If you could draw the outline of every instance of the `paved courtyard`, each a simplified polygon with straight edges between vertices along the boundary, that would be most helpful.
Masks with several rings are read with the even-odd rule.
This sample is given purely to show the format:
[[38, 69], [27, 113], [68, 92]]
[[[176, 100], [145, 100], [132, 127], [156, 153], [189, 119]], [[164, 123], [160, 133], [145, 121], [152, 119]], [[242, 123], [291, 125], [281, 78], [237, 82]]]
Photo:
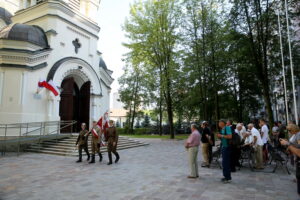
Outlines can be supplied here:
[[233, 174], [233, 182], [230, 184], [224, 184], [219, 181], [222, 176], [221, 170], [215, 167], [209, 169], [205, 168], [199, 168], [200, 172], [200, 179], [192, 180], [186, 178], [189, 169], [187, 163], [187, 154], [183, 146], [183, 141], [174, 141], [154, 139], [148, 139], [149, 146], [136, 148], [120, 151], [121, 158], [120, 163], [109, 166], [106, 165], [107, 159], [107, 154], [104, 155], [104, 162], [91, 165], [85, 161], [79, 164], [74, 162], [78, 158], [28, 153], [18, 157], [10, 156], [0, 158], [0, 200], [66, 200], [73, 199], [77, 200], [89, 199], [112, 200], [127, 200], [134, 199], [138, 200], [147, 199], [175, 200], [180, 199], [190, 200], [194, 199], [201, 200], [230, 200], [234, 199], [241, 200], [294, 200], [298, 199], [296, 191], [296, 185], [293, 181], [294, 175], [289, 175], [280, 169], [275, 174], [271, 173], [253, 172], [247, 169], [243, 169], [238, 172]]

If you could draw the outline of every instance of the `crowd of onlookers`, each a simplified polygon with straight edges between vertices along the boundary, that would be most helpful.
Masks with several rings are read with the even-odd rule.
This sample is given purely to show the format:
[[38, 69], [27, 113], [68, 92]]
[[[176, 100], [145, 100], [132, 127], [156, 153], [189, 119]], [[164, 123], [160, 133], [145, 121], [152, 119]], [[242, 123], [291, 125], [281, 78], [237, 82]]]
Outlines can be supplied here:
[[[210, 167], [213, 159], [213, 147], [216, 143], [220, 144], [220, 150], [222, 157], [222, 163], [223, 175], [222, 182], [227, 183], [231, 182], [231, 173], [236, 171], [236, 167], [241, 168], [240, 158], [242, 149], [251, 149], [253, 156], [254, 169], [261, 170], [265, 168], [269, 161], [269, 149], [279, 149], [288, 152], [291, 157], [292, 164], [295, 163], [296, 171], [296, 176], [298, 188], [298, 192], [300, 195], [300, 159], [298, 159], [300, 154], [300, 130], [298, 125], [291, 121], [288, 122], [286, 126], [279, 121], [274, 123], [274, 127], [270, 127], [264, 119], [260, 119], [257, 123], [250, 123], [246, 125], [239, 123], [234, 124], [231, 120], [220, 120], [218, 123], [219, 131], [213, 132], [208, 122], [206, 121], [202, 122], [200, 127], [196, 127], [195, 123], [191, 126], [192, 132], [185, 145], [189, 153], [189, 160], [192, 174], [187, 178], [197, 178], [198, 174], [197, 155], [199, 147], [201, 143], [202, 155], [202, 162], [201, 167]], [[220, 139], [215, 141], [215, 136]]]

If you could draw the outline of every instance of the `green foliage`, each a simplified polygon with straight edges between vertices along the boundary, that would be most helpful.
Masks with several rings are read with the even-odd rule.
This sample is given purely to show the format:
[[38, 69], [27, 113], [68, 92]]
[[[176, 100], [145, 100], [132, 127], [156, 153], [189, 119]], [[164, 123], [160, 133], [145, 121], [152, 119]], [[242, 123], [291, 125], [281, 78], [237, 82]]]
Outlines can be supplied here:
[[120, 123], [117, 119], [116, 126], [118, 129], [120, 127]]
[[134, 134], [137, 135], [149, 134], [151, 131], [151, 129], [147, 128], [138, 128], [134, 129]]
[[139, 117], [136, 121], [135, 126], [135, 128], [140, 128], [141, 127]]
[[[143, 105], [150, 105], [156, 109], [149, 115], [159, 123], [159, 114], [167, 119], [171, 132], [174, 133], [173, 120], [177, 120], [176, 126], [180, 127], [181, 122], [187, 122], [204, 120], [215, 121], [221, 118], [229, 118], [239, 121], [248, 121], [252, 118], [260, 116], [261, 111], [266, 109], [266, 115], [261, 117], [269, 117], [269, 122], [273, 121], [272, 103], [273, 99], [272, 90], [276, 87], [282, 88], [281, 68], [278, 35], [277, 17], [276, 15], [277, 9], [281, 10], [281, 23], [285, 26], [283, 11], [283, 5], [274, 0], [231, 0], [230, 4], [217, 0], [184, 0], [180, 1], [170, 0], [147, 0], [135, 2], [131, 7], [130, 16], [123, 25], [129, 42], [123, 44], [129, 49], [129, 53], [125, 55], [127, 64], [124, 75], [120, 80], [122, 97], [128, 109], [133, 110], [130, 116], [139, 117], [138, 110], [142, 110]], [[299, 68], [300, 53], [299, 42], [293, 41], [293, 49], [296, 80], [299, 84]], [[292, 17], [299, 16], [299, 8], [294, 0], [290, 2], [296, 8], [290, 13]], [[286, 32], [283, 28], [283, 39], [286, 44]], [[289, 58], [285, 56], [285, 64], [289, 63]], [[287, 45], [284, 46], [284, 53], [288, 52]], [[279, 98], [284, 98], [281, 91]], [[288, 80], [288, 89], [290, 85]]]
[[116, 128], [118, 134], [121, 135], [132, 134], [127, 132], [129, 131], [125, 128]]
[[144, 120], [142, 124], [142, 127], [149, 127], [150, 125], [150, 119], [148, 114], [147, 113], [144, 117]]
[[[126, 60], [134, 66], [138, 66], [145, 73], [142, 79], [148, 83], [148, 94], [150, 93], [153, 100], [160, 103], [160, 105], [164, 104], [168, 115], [168, 122], [170, 126], [171, 137], [174, 138], [173, 113], [173, 91], [174, 93], [173, 83], [178, 75], [177, 51], [176, 51], [179, 38], [178, 33], [179, 29], [180, 8], [176, 0], [165, 0], [159, 1], [147, 0], [143, 2], [139, 1], [133, 4], [130, 11], [130, 17], [126, 21], [124, 25], [124, 30], [129, 41], [125, 45], [130, 51], [126, 56]], [[157, 98], [154, 96], [160, 96]]]
[[129, 133], [127, 129], [125, 128], [117, 128], [117, 131], [119, 135], [143, 135], [148, 134], [152, 131], [151, 130], [150, 128], [137, 128], [133, 130], [134, 131]]

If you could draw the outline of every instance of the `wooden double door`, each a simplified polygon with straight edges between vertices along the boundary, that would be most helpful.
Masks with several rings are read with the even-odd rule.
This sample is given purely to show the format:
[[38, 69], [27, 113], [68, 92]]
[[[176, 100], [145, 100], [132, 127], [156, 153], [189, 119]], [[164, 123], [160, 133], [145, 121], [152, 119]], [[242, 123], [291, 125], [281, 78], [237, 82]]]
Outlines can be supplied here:
[[74, 82], [74, 78], [71, 77], [69, 78], [64, 79], [61, 85], [62, 91], [60, 97], [61, 97], [59, 111], [60, 117], [62, 121], [66, 121], [73, 120], [77, 121], [77, 123], [71, 127], [71, 126], [64, 128], [60, 129], [62, 133], [68, 133], [81, 131], [80, 130], [81, 123], [87, 123], [87, 129], [89, 125], [90, 107], [90, 88], [91, 84], [90, 81], [84, 83], [81, 87], [82, 88], [78, 88], [77, 84]]

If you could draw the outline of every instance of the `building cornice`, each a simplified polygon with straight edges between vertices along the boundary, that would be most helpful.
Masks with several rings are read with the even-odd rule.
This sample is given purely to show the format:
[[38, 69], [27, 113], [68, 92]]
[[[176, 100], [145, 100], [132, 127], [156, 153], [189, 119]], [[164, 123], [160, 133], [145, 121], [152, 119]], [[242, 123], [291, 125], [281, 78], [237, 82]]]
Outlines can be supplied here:
[[32, 66], [28, 65], [16, 64], [4, 63], [0, 63], [0, 67], [5, 68], [21, 68], [31, 70], [35, 70], [40, 69], [46, 67], [47, 67], [47, 63], [46, 62], [36, 65]]
[[[83, 24], [89, 27], [98, 33], [100, 31], [100, 27], [97, 24], [97, 23], [91, 20], [77, 11], [73, 9], [64, 2], [59, 1], [47, 0], [49, 1], [45, 1], [38, 4], [25, 9], [20, 10], [15, 14], [14, 18], [18, 19], [17, 18], [24, 14], [26, 14], [29, 12], [36, 12], [35, 9], [41, 9], [44, 7], [47, 9], [51, 9], [55, 10], [55, 13], [58, 11], [68, 15], [71, 18], [75, 18]], [[48, 12], [46, 13], [48, 14], [43, 14], [40, 16], [30, 20], [20, 22], [26, 24], [34, 23], [33, 22], [45, 17], [56, 17], [81, 30], [97, 38], [98, 40], [98, 35], [89, 31], [84, 27], [78, 25], [78, 23], [75, 24], [75, 23], [65, 18], [64, 18], [57, 14], [52, 13]], [[49, 8], [46, 7], [48, 6]]]
[[100, 68], [101, 79], [105, 84], [106, 86], [110, 88], [110, 86], [114, 80], [106, 70], [102, 68]]
[[[51, 51], [51, 49], [36, 50], [36, 51], [29, 50], [23, 49], [25, 50], [20, 49], [4, 48], [0, 48], [0, 64], [3, 66], [5, 62], [5, 66], [16, 66], [19, 68], [37, 69], [38, 67], [35, 66], [40, 66], [41, 63], [46, 63]], [[20, 67], [17, 66], [22, 66]]]
[[35, 55], [43, 53], [52, 51], [52, 49], [51, 48], [38, 50], [34, 51], [30, 50], [19, 49], [9, 48], [0, 48], [0, 53], [3, 52], [21, 53], [29, 54], [31, 55]]

